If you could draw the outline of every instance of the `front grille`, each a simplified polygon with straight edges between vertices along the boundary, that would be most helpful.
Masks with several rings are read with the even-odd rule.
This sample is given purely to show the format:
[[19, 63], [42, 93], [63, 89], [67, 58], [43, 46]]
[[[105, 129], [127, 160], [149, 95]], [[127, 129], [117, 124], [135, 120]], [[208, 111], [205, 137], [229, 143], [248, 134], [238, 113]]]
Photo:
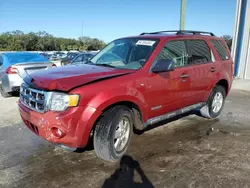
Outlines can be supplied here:
[[39, 112], [44, 113], [46, 109], [46, 92], [40, 90], [34, 89], [25, 84], [22, 84], [20, 90], [20, 100], [22, 104], [31, 109]]

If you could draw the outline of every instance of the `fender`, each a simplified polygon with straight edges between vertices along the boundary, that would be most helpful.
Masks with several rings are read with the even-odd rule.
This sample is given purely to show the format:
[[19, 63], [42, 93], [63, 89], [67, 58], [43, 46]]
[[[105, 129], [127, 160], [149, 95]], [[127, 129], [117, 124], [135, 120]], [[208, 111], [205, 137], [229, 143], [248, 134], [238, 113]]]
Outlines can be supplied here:
[[217, 72], [215, 76], [212, 79], [209, 86], [208, 87], [207, 91], [208, 91], [205, 95], [205, 100], [203, 101], [207, 101], [213, 89], [217, 83], [221, 80], [226, 80], [228, 84], [228, 88], [227, 95], [231, 87], [232, 83], [232, 82], [228, 73], [224, 73], [223, 75], [219, 72]]
[[228, 72], [224, 72], [224, 74], [222, 78], [221, 76], [221, 81], [223, 79], [227, 81], [228, 83], [228, 87], [227, 96], [230, 90], [231, 90], [233, 78], [230, 78], [230, 76]]
[[142, 117], [142, 119], [145, 123], [148, 118], [148, 116], [147, 112], [148, 106], [146, 102], [145, 101], [144, 95], [139, 91], [137, 90], [138, 89], [127, 87], [124, 92], [124, 88], [119, 91], [111, 91], [101, 92], [88, 103], [88, 106], [92, 106], [90, 107], [97, 109], [97, 111], [102, 112], [108, 107], [113, 105], [117, 103], [128, 102], [129, 102], [133, 103], [139, 107]]
[[95, 123], [102, 114], [105, 109], [114, 104], [124, 102], [129, 102], [133, 103], [139, 107], [142, 117], [143, 122], [146, 122], [148, 118], [147, 111], [147, 105], [145, 101], [144, 97], [138, 90], [131, 88], [126, 87], [126, 92], [124, 92], [124, 88], [119, 91], [108, 91], [102, 92], [98, 94], [92, 99], [89, 101], [81, 117], [81, 124], [85, 124], [84, 128], [84, 130], [82, 126], [78, 126], [76, 132], [84, 134], [80, 137], [82, 138], [81, 143], [82, 146], [86, 146], [90, 134], [92, 129], [95, 124]]

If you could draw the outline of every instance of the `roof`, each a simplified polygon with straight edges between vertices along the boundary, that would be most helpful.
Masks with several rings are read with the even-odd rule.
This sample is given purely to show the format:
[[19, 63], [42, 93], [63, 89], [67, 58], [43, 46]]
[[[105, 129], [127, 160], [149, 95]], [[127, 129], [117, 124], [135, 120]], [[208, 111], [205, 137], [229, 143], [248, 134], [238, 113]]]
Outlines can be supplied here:
[[138, 36], [134, 36], [134, 37], [141, 38], [154, 38], [158, 39], [163, 38], [181, 38], [186, 37], [203, 38], [218, 38], [211, 32], [200, 31], [182, 30], [172, 30], [168, 31], [165, 31], [149, 32], [142, 33]]
[[166, 30], [168, 31], [164, 31], [150, 32], [151, 33], [145, 32], [140, 34], [140, 35], [151, 34], [156, 34], [171, 33], [175, 33], [176, 35], [185, 34], [201, 35], [204, 34], [202, 35], [206, 34], [205, 35], [215, 36], [212, 32], [202, 31], [186, 30]]

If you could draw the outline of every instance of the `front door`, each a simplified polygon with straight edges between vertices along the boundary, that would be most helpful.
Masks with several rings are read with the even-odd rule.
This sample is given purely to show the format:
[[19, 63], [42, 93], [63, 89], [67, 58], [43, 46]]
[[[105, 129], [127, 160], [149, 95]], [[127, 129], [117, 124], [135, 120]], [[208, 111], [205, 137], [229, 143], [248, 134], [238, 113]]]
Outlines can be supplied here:
[[176, 67], [174, 71], [160, 73], [156, 73], [150, 72], [147, 82], [147, 89], [146, 98], [150, 112], [148, 117], [150, 118], [171, 112], [185, 107], [190, 94], [190, 84], [191, 84], [189, 75], [190, 73], [190, 68], [188, 68], [188, 62], [186, 46], [185, 42], [182, 40], [173, 40], [167, 42], [158, 55], [154, 63], [161, 59], [170, 59], [174, 61]]

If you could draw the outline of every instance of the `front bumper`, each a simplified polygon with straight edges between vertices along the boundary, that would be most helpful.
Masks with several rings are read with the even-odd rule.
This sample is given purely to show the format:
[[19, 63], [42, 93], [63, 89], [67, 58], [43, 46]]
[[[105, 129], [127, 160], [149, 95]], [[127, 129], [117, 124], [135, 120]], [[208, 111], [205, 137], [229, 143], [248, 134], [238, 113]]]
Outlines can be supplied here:
[[[54, 112], [50, 111], [43, 114], [32, 110], [26, 107], [19, 101], [19, 109], [20, 115], [23, 121], [28, 128], [33, 132], [39, 136], [53, 143], [60, 144], [70, 147], [75, 148], [81, 148], [87, 145], [91, 130], [96, 120], [101, 113], [95, 109], [91, 107], [85, 107], [81, 106], [70, 108], [63, 112]], [[59, 138], [54, 135], [52, 129], [55, 128], [59, 128], [64, 134], [63, 138]]]
[[4, 92], [7, 93], [17, 91], [20, 89], [20, 86], [22, 82], [22, 78], [17, 74], [5, 74], [2, 78], [2, 87]]

